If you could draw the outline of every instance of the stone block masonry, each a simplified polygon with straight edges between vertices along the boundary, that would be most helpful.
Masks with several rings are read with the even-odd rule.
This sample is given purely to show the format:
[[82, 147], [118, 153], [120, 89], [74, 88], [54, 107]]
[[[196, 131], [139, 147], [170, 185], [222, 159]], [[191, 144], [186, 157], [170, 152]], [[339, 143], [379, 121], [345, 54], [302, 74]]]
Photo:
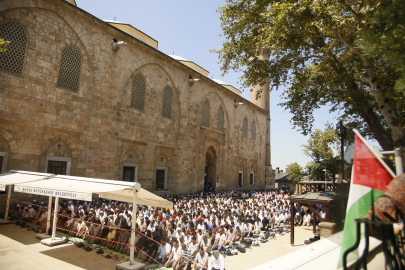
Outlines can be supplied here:
[[[234, 99], [240, 97], [208, 78], [155, 49], [61, 0], [3, 0], [0, 5], [0, 25], [10, 21], [18, 23], [27, 35], [22, 75], [13, 74], [5, 70], [0, 70], [0, 153], [3, 157], [1, 171], [5, 172], [11, 169], [44, 172], [57, 172], [80, 176], [119, 180], [139, 181], [143, 188], [154, 191], [161, 182], [163, 188], [175, 193], [195, 192], [203, 188], [204, 182], [217, 189], [239, 189], [239, 171], [243, 172], [244, 188], [265, 188], [266, 140], [268, 112], [247, 101], [243, 106], [234, 107]], [[59, 86], [63, 60], [72, 66], [79, 62], [78, 91], [71, 91]], [[134, 76], [140, 73], [145, 79], [144, 109], [140, 111], [132, 106]], [[167, 87], [171, 93], [169, 117], [163, 117], [164, 92]], [[81, 59], [63, 58], [64, 49], [71, 46], [80, 52]], [[202, 113], [204, 101], [209, 103], [209, 125], [202, 127]], [[113, 39], [126, 42], [127, 46], [121, 47], [117, 52], [110, 49]], [[221, 107], [223, 111], [223, 130], [218, 130], [218, 114]], [[243, 118], [248, 120], [247, 138], [243, 137]], [[189, 84], [189, 76], [201, 79], [198, 83]], [[72, 72], [67, 74], [68, 83], [72, 83], [75, 77]], [[251, 133], [251, 123], [255, 124], [255, 139]], [[250, 174], [254, 175], [254, 186], [250, 186]]]

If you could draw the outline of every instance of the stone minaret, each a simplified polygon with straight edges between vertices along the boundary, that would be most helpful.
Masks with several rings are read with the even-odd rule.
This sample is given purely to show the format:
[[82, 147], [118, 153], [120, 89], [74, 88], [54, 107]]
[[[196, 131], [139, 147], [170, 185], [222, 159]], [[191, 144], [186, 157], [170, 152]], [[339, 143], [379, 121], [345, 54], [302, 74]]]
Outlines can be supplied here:
[[[268, 112], [268, 115], [266, 123], [266, 132], [265, 153], [265, 185], [275, 185], [275, 181], [271, 163], [271, 156], [270, 133], [270, 100], [269, 83], [267, 79], [266, 84], [262, 86], [258, 85], [250, 85], [250, 101], [267, 112]], [[261, 60], [268, 60], [270, 56], [269, 52], [260, 48], [258, 48], [259, 54], [258, 58]], [[258, 97], [257, 92], [260, 92], [259, 96]]]

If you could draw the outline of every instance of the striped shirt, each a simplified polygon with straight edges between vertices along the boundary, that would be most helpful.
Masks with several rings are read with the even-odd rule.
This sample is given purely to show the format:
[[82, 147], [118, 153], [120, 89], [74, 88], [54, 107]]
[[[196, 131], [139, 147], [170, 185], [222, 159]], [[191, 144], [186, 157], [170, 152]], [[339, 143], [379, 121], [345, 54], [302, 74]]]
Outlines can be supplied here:
[[182, 261], [185, 262], [187, 262], [187, 258], [190, 258], [191, 256], [191, 251], [187, 248], [186, 250], [182, 249], [180, 252], [181, 258], [182, 256]]

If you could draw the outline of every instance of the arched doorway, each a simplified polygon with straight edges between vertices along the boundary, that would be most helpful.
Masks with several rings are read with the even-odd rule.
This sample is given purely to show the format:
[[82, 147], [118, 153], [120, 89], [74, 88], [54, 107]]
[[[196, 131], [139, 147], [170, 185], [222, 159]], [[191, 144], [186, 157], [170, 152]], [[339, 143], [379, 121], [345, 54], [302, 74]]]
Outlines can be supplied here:
[[216, 186], [216, 171], [217, 157], [215, 149], [212, 146], [208, 148], [208, 149], [205, 156], [205, 168], [204, 187], [204, 191], [206, 192], [210, 191], [214, 191]]

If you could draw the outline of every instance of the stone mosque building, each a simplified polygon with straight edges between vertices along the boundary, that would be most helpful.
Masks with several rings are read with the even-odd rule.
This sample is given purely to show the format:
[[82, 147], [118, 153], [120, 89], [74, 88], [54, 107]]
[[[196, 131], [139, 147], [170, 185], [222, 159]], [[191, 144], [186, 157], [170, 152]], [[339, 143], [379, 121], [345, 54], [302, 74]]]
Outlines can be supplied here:
[[138, 181], [144, 188], [158, 193], [169, 192], [177, 193], [192, 192], [204, 189], [245, 189], [270, 187], [275, 184], [270, 158], [270, 130], [269, 93], [266, 87], [259, 99], [255, 99], [257, 87], [252, 87], [250, 101], [243, 99], [240, 91], [226, 83], [208, 78], [208, 71], [194, 63], [178, 56], [165, 54], [158, 50], [158, 41], [128, 24], [112, 21], [104, 21], [77, 7], [74, 0], [1, 0], [0, 5], [0, 37], [10, 42], [7, 51], [0, 54], [0, 171], [4, 173], [12, 169], [128, 181]]

